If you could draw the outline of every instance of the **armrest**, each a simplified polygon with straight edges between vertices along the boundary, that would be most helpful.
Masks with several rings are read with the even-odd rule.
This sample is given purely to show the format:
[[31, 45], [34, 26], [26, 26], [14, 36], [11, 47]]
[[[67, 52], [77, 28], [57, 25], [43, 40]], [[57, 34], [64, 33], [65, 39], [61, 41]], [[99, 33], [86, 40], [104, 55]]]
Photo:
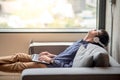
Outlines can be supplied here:
[[73, 42], [32, 42], [29, 46], [29, 53], [32, 54], [37, 53], [35, 54], [42, 52], [43, 51], [47, 51], [53, 54], [58, 54], [63, 51], [69, 46], [73, 44]]
[[22, 72], [21, 79], [24, 80], [86, 80], [90, 79], [88, 80], [94, 80], [92, 79], [97, 80], [119, 80], [120, 78], [120, 67], [113, 67], [101, 68], [103, 67], [99, 68], [101, 67], [89, 68], [84, 68], [80, 67], [82, 68], [36, 68], [26, 69]]

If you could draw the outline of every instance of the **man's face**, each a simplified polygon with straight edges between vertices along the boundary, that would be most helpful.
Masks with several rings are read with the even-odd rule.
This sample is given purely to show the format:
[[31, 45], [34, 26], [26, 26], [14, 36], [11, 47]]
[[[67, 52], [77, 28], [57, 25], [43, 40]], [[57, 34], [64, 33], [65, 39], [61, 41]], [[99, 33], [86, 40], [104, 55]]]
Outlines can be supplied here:
[[89, 38], [93, 38], [99, 34], [100, 30], [95, 30], [97, 29], [93, 30], [90, 30], [88, 33]]

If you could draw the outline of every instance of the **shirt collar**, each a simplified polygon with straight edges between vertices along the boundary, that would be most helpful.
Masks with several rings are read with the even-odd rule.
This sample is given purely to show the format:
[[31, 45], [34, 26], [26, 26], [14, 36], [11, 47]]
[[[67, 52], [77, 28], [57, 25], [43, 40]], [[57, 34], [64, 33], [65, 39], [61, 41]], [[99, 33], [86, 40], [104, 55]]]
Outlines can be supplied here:
[[86, 41], [82, 39], [80, 42], [82, 46], [83, 45], [86, 49], [87, 47], [89, 42]]

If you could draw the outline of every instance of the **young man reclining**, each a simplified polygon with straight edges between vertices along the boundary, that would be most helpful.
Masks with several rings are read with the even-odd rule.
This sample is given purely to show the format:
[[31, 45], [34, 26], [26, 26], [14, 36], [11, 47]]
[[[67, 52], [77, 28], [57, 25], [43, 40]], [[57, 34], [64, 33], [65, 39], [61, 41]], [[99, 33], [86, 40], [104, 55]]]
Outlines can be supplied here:
[[11, 72], [20, 72], [24, 70], [24, 69], [31, 68], [41, 68], [54, 67], [52, 68], [57, 67], [72, 67], [73, 61], [76, 54], [78, 50], [82, 45], [87, 49], [87, 47], [91, 42], [91, 44], [99, 46], [100, 49], [101, 47], [105, 50], [108, 45], [109, 40], [109, 36], [107, 32], [105, 30], [101, 29], [102, 30], [90, 30], [86, 36], [85, 35], [84, 39], [79, 40], [74, 43], [74, 44], [70, 46], [65, 50], [59, 54], [57, 55], [51, 54], [53, 53], [45, 52], [40, 52], [39, 55], [39, 59], [40, 61], [44, 61], [48, 63], [49, 64], [45, 64], [34, 62], [32, 60], [32, 55], [31, 55], [24, 53], [17, 53], [14, 55], [0, 57], [0, 71]]

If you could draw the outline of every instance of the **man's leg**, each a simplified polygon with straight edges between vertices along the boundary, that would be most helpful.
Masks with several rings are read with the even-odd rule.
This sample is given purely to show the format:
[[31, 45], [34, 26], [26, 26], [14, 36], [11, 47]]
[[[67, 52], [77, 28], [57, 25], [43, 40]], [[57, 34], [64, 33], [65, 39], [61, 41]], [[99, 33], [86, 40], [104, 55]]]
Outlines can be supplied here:
[[1, 57], [0, 58], [0, 64], [6, 64], [18, 62], [31, 62], [31, 55], [30, 55], [23, 53], [17, 53], [17, 54], [9, 56]]
[[0, 65], [0, 71], [9, 72], [20, 72], [24, 70], [24, 69], [33, 68], [44, 68], [48, 67], [44, 64], [33, 62], [17, 62], [9, 64], [4, 64]]
[[11, 72], [20, 72], [25, 69], [30, 68], [43, 68], [47, 66], [44, 64], [33, 62], [32, 63], [31, 57], [32, 56], [24, 53], [17, 53], [17, 54], [10, 56], [0, 57], [0, 71]]

